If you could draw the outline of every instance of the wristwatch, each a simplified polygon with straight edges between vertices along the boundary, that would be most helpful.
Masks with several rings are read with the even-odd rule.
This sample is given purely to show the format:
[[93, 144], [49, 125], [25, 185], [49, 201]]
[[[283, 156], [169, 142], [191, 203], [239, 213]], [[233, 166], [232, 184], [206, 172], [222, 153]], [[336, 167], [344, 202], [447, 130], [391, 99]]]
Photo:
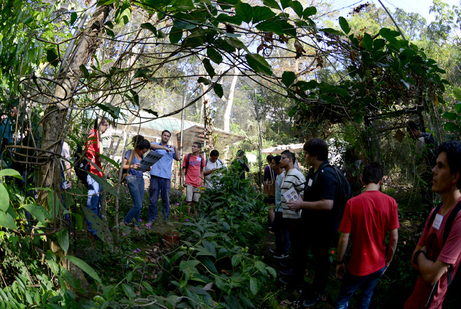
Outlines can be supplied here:
[[417, 262], [419, 254], [423, 253], [424, 255], [425, 256], [426, 256], [424, 251], [422, 250], [418, 250], [414, 255], [413, 262], [414, 264], [418, 264]]

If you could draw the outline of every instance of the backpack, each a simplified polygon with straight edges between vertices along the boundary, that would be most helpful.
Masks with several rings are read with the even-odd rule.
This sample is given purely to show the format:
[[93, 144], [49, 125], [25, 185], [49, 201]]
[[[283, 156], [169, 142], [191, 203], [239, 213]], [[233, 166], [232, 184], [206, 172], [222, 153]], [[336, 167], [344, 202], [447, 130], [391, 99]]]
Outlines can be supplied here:
[[[443, 237], [442, 249], [449, 235], [454, 221], [458, 213], [461, 209], [461, 202], [458, 202], [454, 207], [449, 216], [445, 225]], [[450, 292], [455, 295], [459, 294], [460, 281], [460, 277], [457, 275], [455, 280], [452, 276], [453, 265], [449, 265], [447, 272], [447, 279], [448, 287], [446, 296]], [[435, 209], [432, 214], [428, 222], [428, 226], [431, 226], [436, 216], [440, 210], [443, 205], [441, 202]], [[439, 280], [433, 286], [433, 287], [425, 308], [429, 306], [432, 300], [434, 292], [438, 286]], [[456, 283], [452, 285], [453, 281]]]
[[[342, 171], [336, 166], [327, 164], [322, 168], [330, 167], [333, 169], [337, 177], [338, 185], [338, 189], [337, 194], [335, 197], [333, 208], [332, 210], [335, 222], [335, 229], [338, 229], [344, 212], [347, 201], [352, 197], [352, 193], [350, 185], [346, 177]], [[315, 184], [317, 181], [319, 173], [317, 173], [314, 177], [313, 183]]]
[[[187, 173], [189, 165], [191, 154], [190, 152], [187, 157], [186, 166], [185, 175], [187, 175]], [[204, 159], [202, 156], [202, 155], [199, 154], [199, 158], [200, 156], [201, 160], [205, 160]]]
[[81, 144], [77, 144], [77, 146], [76, 150], [73, 155], [74, 170], [77, 177], [86, 187], [88, 185], [87, 180], [87, 176], [90, 169], [90, 163], [86, 157], [86, 153], [87, 149], [83, 149], [82, 145]]

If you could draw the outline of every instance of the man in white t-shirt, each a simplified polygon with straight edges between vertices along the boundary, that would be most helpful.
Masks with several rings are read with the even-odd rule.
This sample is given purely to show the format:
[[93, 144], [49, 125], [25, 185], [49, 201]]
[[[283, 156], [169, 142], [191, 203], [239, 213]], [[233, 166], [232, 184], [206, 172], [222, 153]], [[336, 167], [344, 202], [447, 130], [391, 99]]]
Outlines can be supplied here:
[[212, 150], [210, 153], [210, 157], [206, 161], [206, 165], [204, 170], [205, 180], [205, 186], [210, 189], [213, 188], [213, 182], [216, 183], [221, 176], [221, 173], [219, 173], [219, 169], [220, 169], [227, 166], [219, 159], [219, 152], [216, 150]]

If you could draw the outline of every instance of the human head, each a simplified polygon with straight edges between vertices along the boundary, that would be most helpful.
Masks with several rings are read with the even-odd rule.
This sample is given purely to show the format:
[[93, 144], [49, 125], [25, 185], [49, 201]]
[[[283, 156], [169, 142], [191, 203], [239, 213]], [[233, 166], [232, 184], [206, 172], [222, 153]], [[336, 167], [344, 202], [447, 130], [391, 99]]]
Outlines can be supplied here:
[[165, 144], [167, 144], [168, 143], [171, 136], [171, 135], [170, 131], [166, 130], [163, 130], [161, 134], [162, 143]]
[[382, 168], [380, 164], [376, 162], [372, 162], [365, 165], [363, 172], [362, 178], [362, 182], [366, 185], [370, 183], [379, 184], [383, 177], [383, 172]]
[[[448, 166], [449, 166], [450, 174], [453, 175], [456, 173], [459, 173], [459, 177], [457, 183], [457, 188], [460, 189], [461, 187], [461, 143], [457, 141], [448, 141], [441, 144], [438, 148], [438, 156], [443, 152], [446, 154]], [[440, 159], [438, 157], [437, 161]]]
[[[94, 124], [93, 129], [98, 130], [100, 130], [101, 134], [104, 134], [106, 131], [109, 125], [108, 120], [104, 117], [103, 116], [98, 124], [98, 118], [96, 118]], [[99, 124], [100, 122], [100, 126]]]
[[217, 160], [219, 156], [219, 152], [216, 150], [212, 150], [210, 153], [210, 158], [209, 158], [212, 163], [215, 163]]
[[267, 162], [270, 164], [272, 161], [274, 156], [271, 154], [269, 154], [266, 158]]
[[290, 160], [294, 163], [292, 164], [295, 164], [296, 160], [294, 153], [293, 153], [288, 150], [286, 150], [281, 153], [281, 154], [285, 156], [290, 159], [292, 159]]
[[200, 152], [201, 148], [201, 143], [199, 142], [194, 142], [192, 146], [192, 152]]
[[148, 140], [144, 139], [145, 138], [141, 135], [137, 135], [132, 138], [132, 144], [135, 149], [136, 152], [142, 156], [145, 153], [150, 150], [150, 144]]
[[311, 138], [304, 144], [303, 148], [306, 154], [307, 152], [311, 158], [317, 156], [317, 160], [322, 161], [324, 161], [328, 159], [328, 146], [324, 140], [317, 138]]
[[276, 171], [277, 171], [278, 167], [279, 169], [280, 167], [281, 156], [279, 155], [275, 156], [273, 156], [273, 158], [270, 164], [271, 168]]
[[238, 150], [236, 155], [238, 156], [236, 157], [241, 157], [246, 153], [242, 150]]
[[407, 124], [407, 131], [409, 135], [411, 138], [416, 140], [420, 136], [421, 132], [420, 133], [419, 126], [413, 121], [409, 121]]

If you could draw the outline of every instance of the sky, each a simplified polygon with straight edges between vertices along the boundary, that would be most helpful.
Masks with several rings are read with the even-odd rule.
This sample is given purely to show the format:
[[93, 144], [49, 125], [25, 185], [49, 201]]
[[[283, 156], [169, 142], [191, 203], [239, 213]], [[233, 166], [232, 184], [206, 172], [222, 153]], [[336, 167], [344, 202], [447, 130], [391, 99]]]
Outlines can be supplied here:
[[[424, 17], [428, 23], [434, 20], [433, 14], [429, 14], [429, 9], [433, 2], [432, 0], [380, 0], [385, 5], [387, 9], [393, 12], [397, 6], [407, 12], [414, 12], [418, 13]], [[378, 0], [333, 0], [333, 9], [339, 9], [345, 7], [355, 7], [366, 2], [373, 3], [377, 6], [381, 6]], [[460, 0], [442, 0], [450, 6], [455, 5], [459, 6]], [[346, 15], [352, 9], [347, 8], [343, 10], [342, 15]]]

